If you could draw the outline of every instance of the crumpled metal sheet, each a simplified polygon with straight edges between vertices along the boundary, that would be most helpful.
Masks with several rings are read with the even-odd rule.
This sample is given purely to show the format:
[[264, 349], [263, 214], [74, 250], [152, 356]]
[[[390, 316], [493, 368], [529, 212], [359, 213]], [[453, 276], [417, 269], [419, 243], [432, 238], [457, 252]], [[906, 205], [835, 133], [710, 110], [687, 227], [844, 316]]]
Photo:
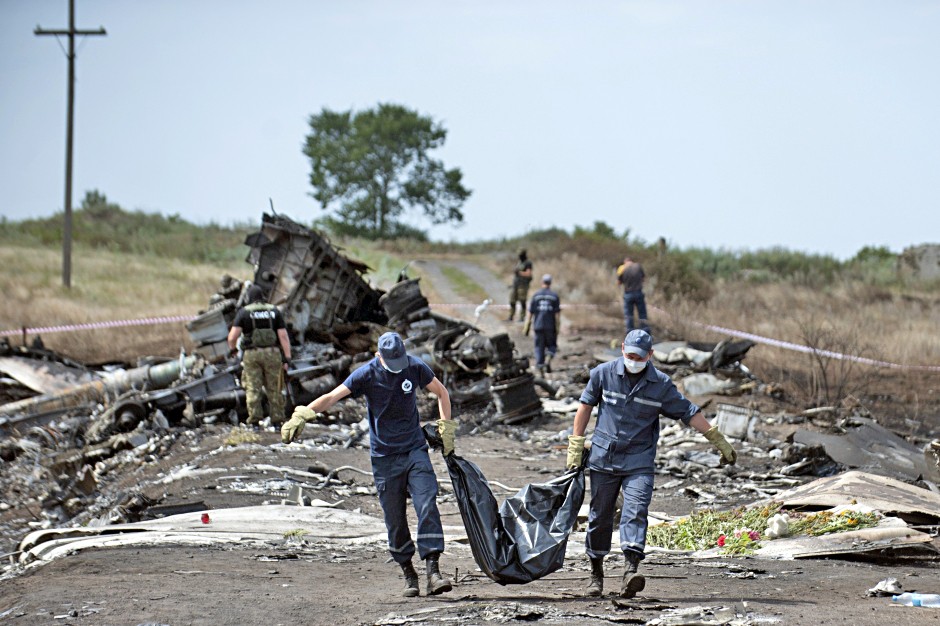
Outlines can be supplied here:
[[822, 445], [829, 456], [835, 461], [853, 469], [858, 469], [899, 479], [916, 480], [921, 477], [936, 481], [940, 476], [925, 460], [923, 451], [870, 419], [859, 417], [854, 417], [845, 435], [833, 435], [805, 430], [797, 430], [793, 437], [793, 441], [806, 445]]
[[0, 357], [0, 371], [7, 376], [14, 379], [22, 385], [42, 394], [52, 394], [65, 391], [75, 386], [94, 380], [95, 376], [86, 370], [68, 366], [58, 362], [13, 356], [8, 357]]
[[776, 494], [772, 500], [783, 502], [784, 507], [812, 507], [829, 508], [846, 504], [861, 504], [883, 512], [894, 513], [905, 519], [920, 521], [925, 518], [940, 521], [940, 494], [890, 478], [860, 471], [851, 471], [831, 477], [821, 478], [793, 489]]
[[[22, 540], [20, 562], [27, 563], [37, 560], [47, 561], [87, 548], [98, 548], [125, 545], [147, 545], [171, 543], [215, 544], [248, 541], [264, 542], [282, 539], [285, 533], [302, 529], [311, 537], [340, 540], [348, 540], [374, 536], [377, 541], [386, 539], [387, 534], [383, 520], [363, 514], [334, 508], [309, 506], [264, 505], [213, 510], [180, 514], [142, 522], [94, 527], [51, 529], [31, 532]], [[209, 515], [209, 524], [201, 521], [203, 512]]]

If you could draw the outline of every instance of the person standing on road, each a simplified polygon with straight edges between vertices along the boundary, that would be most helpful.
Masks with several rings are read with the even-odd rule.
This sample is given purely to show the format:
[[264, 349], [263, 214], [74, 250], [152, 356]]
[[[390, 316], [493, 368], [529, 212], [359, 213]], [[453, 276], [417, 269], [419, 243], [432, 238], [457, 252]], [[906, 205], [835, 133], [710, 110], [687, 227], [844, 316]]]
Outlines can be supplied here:
[[[638, 327], [644, 330], [649, 330], [647, 319], [647, 312], [643, 287], [645, 275], [642, 265], [628, 256], [624, 258], [624, 263], [617, 268], [617, 281], [623, 290], [623, 311], [627, 333]], [[638, 325], [634, 323], [634, 307], [638, 318]]]
[[594, 405], [599, 408], [587, 464], [590, 475], [591, 498], [585, 550], [591, 561], [591, 581], [586, 595], [596, 597], [603, 595], [603, 559], [610, 552], [614, 510], [618, 494], [622, 492], [623, 502], [619, 527], [620, 547], [624, 554], [626, 565], [619, 593], [624, 598], [632, 598], [645, 587], [645, 578], [636, 570], [644, 555], [647, 527], [647, 514], [653, 491], [654, 460], [659, 433], [659, 414], [678, 420], [702, 433], [721, 452], [721, 464], [735, 464], [737, 453], [720, 432], [705, 419], [699, 407], [685, 398], [666, 374], [656, 369], [650, 361], [653, 352], [651, 335], [642, 330], [633, 330], [627, 334], [622, 346], [622, 358], [592, 368], [589, 381], [581, 395], [569, 442], [566, 465], [569, 469], [581, 466], [586, 430]]
[[228, 345], [232, 353], [236, 352], [240, 338], [243, 352], [241, 382], [245, 390], [248, 413], [248, 424], [257, 424], [264, 416], [262, 401], [263, 394], [267, 395], [271, 421], [275, 426], [283, 423], [285, 418], [284, 381], [284, 372], [288, 369], [291, 356], [291, 348], [284, 319], [276, 307], [263, 301], [263, 290], [257, 285], [251, 285], [246, 294], [247, 305], [238, 310], [227, 338]]
[[527, 257], [527, 251], [523, 248], [519, 253], [518, 258], [519, 260], [514, 269], [513, 280], [510, 290], [510, 310], [508, 321], [513, 321], [516, 309], [516, 303], [518, 302], [520, 306], [520, 322], [525, 318], [525, 311], [528, 291], [532, 278], [532, 263]]
[[560, 300], [558, 294], [551, 289], [552, 277], [549, 273], [542, 276], [542, 287], [533, 296], [529, 304], [528, 315], [525, 324], [524, 331], [527, 336], [530, 330], [534, 330], [534, 353], [536, 361], [536, 366], [540, 373], [546, 372], [551, 373], [551, 362], [557, 352], [557, 335], [560, 328]]
[[446, 456], [454, 452], [456, 424], [451, 418], [451, 406], [448, 391], [423, 361], [408, 354], [398, 333], [388, 332], [380, 337], [375, 358], [349, 375], [343, 383], [305, 406], [297, 406], [292, 417], [281, 429], [284, 444], [296, 440], [306, 423], [317, 419], [317, 413], [325, 411], [343, 398], [365, 396], [367, 400], [372, 470], [388, 533], [389, 552], [402, 569], [406, 584], [404, 597], [419, 596], [419, 577], [412, 564], [415, 547], [408, 526], [406, 514], [406, 499], [410, 493], [418, 519], [417, 550], [426, 564], [427, 595], [435, 595], [452, 590], [452, 583], [440, 575], [439, 556], [444, 550], [443, 530], [437, 505], [438, 484], [430, 459], [417, 408], [417, 390], [423, 388], [437, 396], [439, 419], [437, 423]]

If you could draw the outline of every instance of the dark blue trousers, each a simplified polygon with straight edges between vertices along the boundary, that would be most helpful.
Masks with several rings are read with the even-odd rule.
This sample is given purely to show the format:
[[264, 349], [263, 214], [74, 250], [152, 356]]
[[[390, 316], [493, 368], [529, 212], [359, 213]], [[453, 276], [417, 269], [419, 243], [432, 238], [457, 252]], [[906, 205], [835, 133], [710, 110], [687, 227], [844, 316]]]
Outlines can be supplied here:
[[534, 354], [537, 366], [540, 367], [544, 365], [546, 352], [550, 354], [554, 357], [557, 352], [557, 334], [555, 330], [536, 330], [534, 340]]
[[586, 542], [586, 552], [590, 558], [601, 558], [610, 552], [613, 523], [613, 517], [618, 493], [623, 492], [623, 504], [619, 528], [620, 534], [620, 549], [643, 559], [648, 521], [647, 516], [653, 492], [653, 474], [614, 474], [591, 469], [589, 474], [591, 494]]
[[415, 546], [409, 530], [406, 512], [407, 494], [411, 495], [418, 521], [417, 536], [417, 549], [422, 560], [431, 554], [440, 553], [444, 550], [443, 530], [436, 501], [438, 483], [426, 448], [419, 448], [408, 453], [371, 458], [375, 484], [387, 527], [389, 551], [398, 564], [409, 562], [415, 553]]
[[[647, 313], [644, 294], [642, 290], [624, 292], [623, 299], [623, 309], [625, 320], [626, 332], [628, 333], [636, 328], [648, 330]], [[638, 327], [634, 323], [634, 307], [638, 318]]]

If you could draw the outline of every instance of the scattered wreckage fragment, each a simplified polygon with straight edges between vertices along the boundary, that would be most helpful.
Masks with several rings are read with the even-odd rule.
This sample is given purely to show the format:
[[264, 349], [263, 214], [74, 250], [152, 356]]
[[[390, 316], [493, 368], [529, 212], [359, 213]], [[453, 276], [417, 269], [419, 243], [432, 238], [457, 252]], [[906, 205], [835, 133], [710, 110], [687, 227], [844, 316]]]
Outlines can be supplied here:
[[913, 481], [921, 479], [940, 484], [940, 468], [929, 462], [927, 452], [905, 440], [868, 418], [856, 416], [843, 421], [844, 434], [829, 434], [800, 429], [793, 434], [793, 442], [809, 446], [821, 446], [832, 460], [850, 469], [859, 469], [895, 478]]
[[405, 343], [410, 353], [424, 360], [435, 372], [448, 388], [457, 404], [475, 404], [488, 402], [491, 394], [496, 408], [495, 423], [514, 424], [534, 419], [542, 413], [541, 402], [535, 391], [535, 380], [528, 367], [528, 359], [517, 357], [515, 347], [508, 335], [504, 333], [486, 338], [474, 325], [433, 312], [420, 292], [419, 279], [402, 278], [380, 299], [389, 319], [389, 325], [406, 337]]
[[[21, 541], [19, 561], [23, 565], [51, 560], [89, 548], [131, 545], [188, 544], [204, 545], [251, 541], [259, 544], [283, 539], [286, 533], [302, 528], [310, 536], [339, 542], [366, 537], [386, 538], [386, 532], [382, 520], [363, 514], [331, 507], [276, 505], [263, 505], [184, 513], [146, 521], [97, 527], [47, 529], [31, 532]], [[203, 513], [208, 513], [210, 522], [203, 522]]]
[[107, 404], [131, 390], [161, 389], [168, 386], [179, 379], [180, 375], [196, 365], [196, 357], [186, 357], [152, 365], [147, 365], [128, 370], [119, 370], [101, 375], [98, 379], [72, 387], [60, 392], [32, 397], [0, 406], [0, 431], [7, 435], [19, 432], [26, 428], [47, 423], [68, 412], [83, 410], [90, 414], [98, 404]]

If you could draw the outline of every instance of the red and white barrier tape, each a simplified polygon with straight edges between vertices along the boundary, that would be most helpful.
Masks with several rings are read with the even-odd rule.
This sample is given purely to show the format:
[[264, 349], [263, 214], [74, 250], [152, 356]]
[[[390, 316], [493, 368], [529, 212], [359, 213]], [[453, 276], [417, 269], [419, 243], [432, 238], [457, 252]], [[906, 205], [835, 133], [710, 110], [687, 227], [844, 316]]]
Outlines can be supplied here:
[[[439, 303], [428, 305], [432, 308], [476, 308], [482, 305], [479, 304], [465, 303]], [[596, 309], [601, 307], [595, 304], [586, 304], [576, 303], [574, 304], [562, 304], [561, 309], [574, 308], [591, 308]], [[509, 309], [509, 304], [490, 304], [485, 308], [490, 309]]]
[[[746, 339], [763, 344], [799, 352], [818, 354], [824, 357], [895, 369], [899, 369], [940, 372], [940, 366], [922, 365], [911, 365], [901, 364], [826, 350], [820, 350], [807, 346], [724, 327], [692, 321], [693, 325], [716, 332], [739, 338]], [[651, 305], [651, 309], [666, 314], [664, 310]]]
[[185, 316], [175, 316], [155, 317], [124, 320], [93, 322], [89, 323], [30, 328], [0, 331], [0, 336], [30, 335], [48, 333], [68, 332], [82, 330], [148, 325], [168, 323], [188, 322], [193, 320], [196, 316], [189, 315]]

